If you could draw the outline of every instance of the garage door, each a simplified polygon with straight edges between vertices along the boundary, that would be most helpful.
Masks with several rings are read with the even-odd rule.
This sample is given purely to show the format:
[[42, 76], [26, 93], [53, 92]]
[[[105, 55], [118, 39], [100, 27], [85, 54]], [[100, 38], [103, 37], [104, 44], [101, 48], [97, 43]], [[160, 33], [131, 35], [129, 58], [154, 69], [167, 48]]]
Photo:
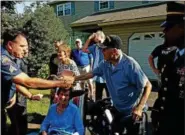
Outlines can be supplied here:
[[[137, 61], [140, 65], [143, 70], [150, 80], [151, 79], [157, 79], [157, 77], [152, 71], [148, 63], [148, 57], [151, 53], [155, 47], [163, 43], [164, 39], [164, 34], [161, 32], [152, 32], [148, 33], [136, 33], [132, 35], [129, 39], [129, 55], [133, 57], [133, 58], [137, 60]], [[156, 62], [158, 60], [155, 60], [155, 64]]]

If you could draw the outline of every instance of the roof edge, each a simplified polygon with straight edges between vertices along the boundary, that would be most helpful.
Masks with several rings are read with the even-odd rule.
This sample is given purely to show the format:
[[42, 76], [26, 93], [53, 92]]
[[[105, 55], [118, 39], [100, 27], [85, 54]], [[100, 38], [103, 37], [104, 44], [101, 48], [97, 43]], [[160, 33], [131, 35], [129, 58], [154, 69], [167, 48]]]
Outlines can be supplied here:
[[166, 15], [161, 15], [159, 16], [148, 17], [142, 18], [132, 19], [124, 20], [116, 21], [108, 22], [104, 22], [100, 24], [97, 25], [101, 27], [103, 26], [107, 26], [121, 24], [126, 24], [140, 22], [147, 22], [152, 21], [165, 20]]
[[124, 20], [109, 22], [105, 22], [97, 25], [100, 26], [107, 26], [121, 24], [126, 24], [140, 22], [148, 22], [152, 21], [165, 20], [166, 15], [160, 15], [162, 16], [148, 17], [142, 18], [132, 19]]
[[104, 20], [99, 21], [101, 20], [97, 21], [96, 21], [85, 23], [87, 22], [83, 23], [71, 23], [70, 26], [73, 27], [78, 27], [92, 25], [97, 25], [98, 27], [98, 23], [100, 23]]

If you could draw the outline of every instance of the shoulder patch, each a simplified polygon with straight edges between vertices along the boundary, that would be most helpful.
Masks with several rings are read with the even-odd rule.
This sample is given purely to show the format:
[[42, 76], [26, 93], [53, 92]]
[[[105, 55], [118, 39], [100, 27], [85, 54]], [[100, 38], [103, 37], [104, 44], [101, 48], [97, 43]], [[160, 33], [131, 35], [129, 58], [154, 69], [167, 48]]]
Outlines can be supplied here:
[[2, 56], [1, 60], [2, 58], [2, 64], [10, 64], [11, 62], [11, 60], [6, 56]]
[[9, 71], [12, 73], [17, 70], [16, 68], [11, 65], [10, 66]]

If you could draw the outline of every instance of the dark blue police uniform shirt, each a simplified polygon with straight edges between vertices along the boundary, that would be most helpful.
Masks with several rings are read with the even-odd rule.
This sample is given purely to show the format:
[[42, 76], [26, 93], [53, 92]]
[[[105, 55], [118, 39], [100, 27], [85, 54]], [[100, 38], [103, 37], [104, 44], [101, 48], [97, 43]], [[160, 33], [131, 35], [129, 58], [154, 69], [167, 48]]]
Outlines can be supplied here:
[[83, 50], [74, 49], [73, 51], [72, 49], [72, 54], [71, 54], [74, 61], [76, 62], [77, 66], [85, 67], [86, 66], [90, 64], [90, 59], [92, 59], [92, 54], [89, 54], [82, 51]]
[[1, 46], [1, 72], [2, 78], [1, 76], [2, 81], [1, 79], [2, 89], [1, 95], [2, 103], [2, 107], [4, 108], [6, 104], [9, 100], [11, 98], [12, 98], [16, 90], [15, 83], [12, 82], [13, 77], [14, 77], [22, 72], [19, 68], [15, 61], [16, 59], [16, 58], [12, 56]]

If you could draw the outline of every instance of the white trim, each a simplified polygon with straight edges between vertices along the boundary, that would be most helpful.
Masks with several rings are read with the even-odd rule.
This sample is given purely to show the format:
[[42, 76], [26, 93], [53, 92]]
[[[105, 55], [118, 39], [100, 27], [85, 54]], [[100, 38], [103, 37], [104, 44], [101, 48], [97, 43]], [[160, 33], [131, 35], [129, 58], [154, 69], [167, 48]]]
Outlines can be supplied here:
[[[109, 0], [105, 1], [100, 0], [98, 1], [99, 5], [99, 10], [103, 10], [111, 8], [110, 7], [110, 1]], [[108, 2], [108, 7], [106, 8], [100, 8], [100, 2]]]
[[[68, 16], [72, 14], [72, 6], [71, 2], [66, 2], [68, 3], [65, 3], [57, 5], [57, 11], [56, 9], [57, 13], [56, 12], [57, 16], [59, 16], [58, 13], [58, 9], [61, 5], [63, 9], [63, 15], [59, 15], [62, 16]], [[66, 4], [70, 4], [70, 14], [65, 15], [65, 5], [68, 5]]]

